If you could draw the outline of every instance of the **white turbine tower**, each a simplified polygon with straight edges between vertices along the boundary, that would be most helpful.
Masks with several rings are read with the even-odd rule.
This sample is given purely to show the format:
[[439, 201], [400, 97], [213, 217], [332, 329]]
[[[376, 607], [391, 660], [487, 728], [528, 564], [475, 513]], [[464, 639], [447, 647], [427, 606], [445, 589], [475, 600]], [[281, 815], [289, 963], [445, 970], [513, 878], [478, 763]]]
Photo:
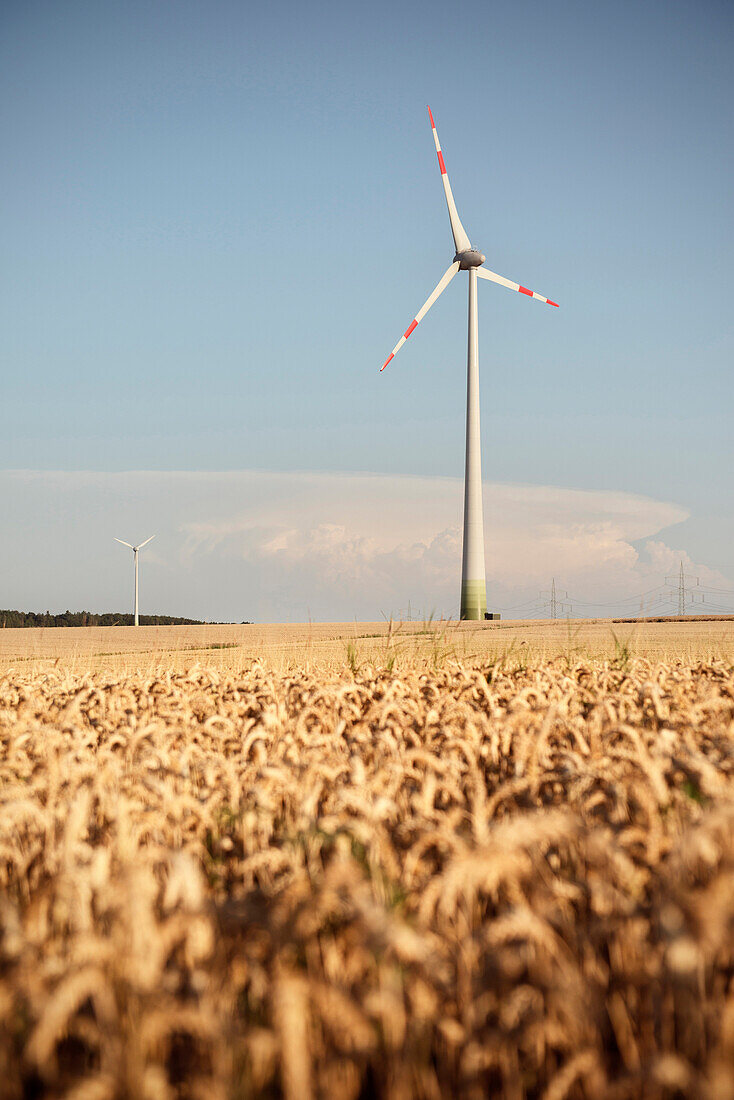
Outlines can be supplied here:
[[459, 270], [468, 270], [469, 276], [466, 446], [463, 545], [460, 615], [462, 619], [483, 619], [486, 611], [486, 593], [481, 471], [478, 354], [477, 276], [556, 307], [557, 303], [483, 267], [486, 257], [472, 246], [459, 217], [448, 177], [433, 117], [429, 106], [429, 113], [455, 246], [455, 258], [434, 290], [417, 314], [383, 365], [383, 371]]
[[139, 550], [150, 542], [156, 536], [154, 535], [137, 545], [133, 545], [114, 537], [115, 540], [133, 550], [134, 558], [134, 624], [137, 628], [139, 624], [139, 606], [138, 597], [139, 593], [138, 574], [138, 554]]

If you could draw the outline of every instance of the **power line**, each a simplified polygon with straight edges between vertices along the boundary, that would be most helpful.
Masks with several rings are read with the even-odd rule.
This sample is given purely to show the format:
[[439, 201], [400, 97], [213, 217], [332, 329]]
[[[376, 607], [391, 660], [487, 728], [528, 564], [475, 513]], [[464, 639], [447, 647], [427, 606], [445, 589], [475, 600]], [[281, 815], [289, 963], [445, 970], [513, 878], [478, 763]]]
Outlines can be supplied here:
[[734, 613], [734, 607], [730, 608], [721, 605], [728, 597], [734, 601], [734, 590], [726, 590], [700, 584], [700, 577], [686, 574], [681, 563], [679, 573], [665, 578], [665, 582], [642, 592], [611, 600], [588, 601], [569, 595], [567, 591], [561, 596], [553, 577], [549, 590], [541, 591], [538, 596], [513, 605], [501, 607], [501, 612], [523, 611], [526, 617], [536, 613], [539, 617], [547, 615], [551, 620], [571, 616], [575, 605], [591, 610], [606, 608], [624, 608], [636, 603], [640, 605], [640, 615], [656, 611], [662, 614], [667, 607], [669, 614], [674, 614], [677, 604], [677, 613], [682, 616], [690, 612], [695, 604], [700, 604], [702, 614], [710, 608], [713, 613]]
[[502, 606], [501, 611], [508, 611], [521, 609], [527, 607], [535, 607], [538, 601], [536, 597], [519, 604], [508, 606]]
[[665, 588], [665, 585], [661, 584], [644, 592], [626, 597], [620, 597], [612, 601], [607, 602], [599, 601], [587, 601], [581, 600], [576, 597], [570, 597], [574, 603], [594, 607], [617, 606], [622, 603], [636, 602], [642, 599], [646, 596]]

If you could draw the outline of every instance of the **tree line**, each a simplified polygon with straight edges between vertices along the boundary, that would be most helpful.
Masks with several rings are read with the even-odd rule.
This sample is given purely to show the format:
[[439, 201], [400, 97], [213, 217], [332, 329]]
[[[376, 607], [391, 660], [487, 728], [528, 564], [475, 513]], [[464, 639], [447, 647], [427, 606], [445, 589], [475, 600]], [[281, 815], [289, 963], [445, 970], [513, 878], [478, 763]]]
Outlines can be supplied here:
[[[29, 612], [14, 610], [0, 610], [0, 627], [5, 628], [32, 627], [72, 627], [134, 625], [134, 617], [132, 613], [94, 613], [86, 611], [72, 612], [68, 610], [60, 614], [52, 614], [48, 611], [44, 612]], [[203, 621], [182, 617], [163, 615], [139, 615], [140, 625], [206, 625]]]

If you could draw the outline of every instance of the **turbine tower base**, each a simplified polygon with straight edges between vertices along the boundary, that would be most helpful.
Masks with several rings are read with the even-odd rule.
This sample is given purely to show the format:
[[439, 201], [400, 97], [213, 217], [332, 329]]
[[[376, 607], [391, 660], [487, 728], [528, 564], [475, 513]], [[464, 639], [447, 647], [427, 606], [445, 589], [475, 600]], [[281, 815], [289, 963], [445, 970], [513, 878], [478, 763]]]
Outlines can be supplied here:
[[463, 581], [461, 592], [461, 606], [460, 619], [465, 620], [484, 620], [487, 607], [486, 594], [486, 584], [484, 580]]

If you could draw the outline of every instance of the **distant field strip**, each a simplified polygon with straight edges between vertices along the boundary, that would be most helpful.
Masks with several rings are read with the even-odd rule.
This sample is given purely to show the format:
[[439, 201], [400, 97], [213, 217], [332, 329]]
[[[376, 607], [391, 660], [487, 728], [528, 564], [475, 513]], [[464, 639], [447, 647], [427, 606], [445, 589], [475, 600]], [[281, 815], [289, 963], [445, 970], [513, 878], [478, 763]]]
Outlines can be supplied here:
[[112, 667], [138, 669], [158, 665], [183, 669], [196, 653], [202, 661], [227, 667], [236, 662], [246, 666], [260, 659], [280, 670], [293, 666], [316, 665], [338, 669], [343, 666], [349, 646], [355, 662], [382, 666], [390, 654], [398, 664], [422, 658], [432, 664], [449, 656], [465, 661], [492, 659], [511, 652], [519, 663], [560, 655], [613, 656], [618, 645], [624, 645], [635, 655], [651, 657], [681, 656], [690, 659], [734, 659], [734, 621], [691, 620], [625, 623], [606, 620], [486, 622], [482, 624], [435, 621], [421, 622], [330, 623], [141, 627], [39, 628], [0, 630], [0, 669], [21, 662], [57, 662], [76, 669]]

